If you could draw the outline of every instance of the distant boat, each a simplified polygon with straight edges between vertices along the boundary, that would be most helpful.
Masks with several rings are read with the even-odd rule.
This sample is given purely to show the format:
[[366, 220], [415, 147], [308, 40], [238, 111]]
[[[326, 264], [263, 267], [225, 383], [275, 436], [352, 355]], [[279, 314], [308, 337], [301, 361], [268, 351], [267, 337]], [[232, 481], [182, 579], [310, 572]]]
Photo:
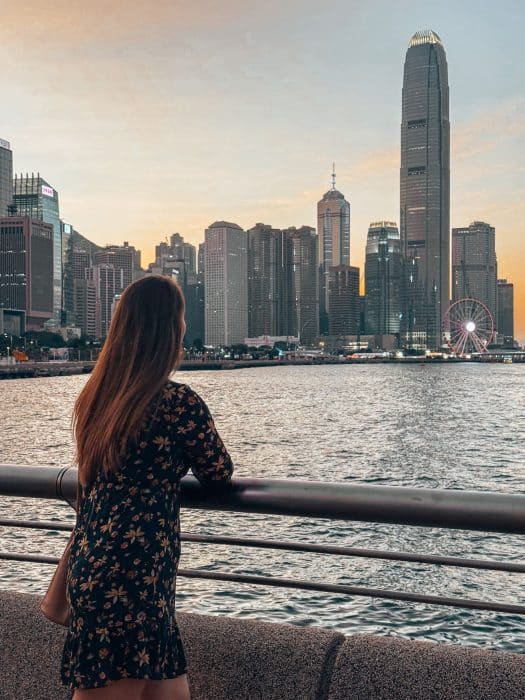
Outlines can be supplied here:
[[504, 356], [506, 357], [503, 357], [503, 363], [506, 364], [512, 364], [513, 362], [512, 357], [508, 356]]

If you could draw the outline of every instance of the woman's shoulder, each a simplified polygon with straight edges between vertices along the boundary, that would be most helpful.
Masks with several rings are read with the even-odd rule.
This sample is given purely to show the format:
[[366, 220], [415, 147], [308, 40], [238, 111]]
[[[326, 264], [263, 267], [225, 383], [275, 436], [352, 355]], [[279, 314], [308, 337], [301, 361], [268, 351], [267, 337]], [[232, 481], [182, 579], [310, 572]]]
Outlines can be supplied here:
[[186, 420], [208, 419], [209, 415], [209, 411], [205, 402], [199, 395], [199, 394], [186, 384], [169, 380], [164, 387], [163, 396], [161, 400], [162, 407], [160, 410], [164, 413], [165, 419], [174, 422], [174, 415], [177, 420], [188, 419]]
[[167, 401], [186, 402], [193, 403], [201, 400], [199, 396], [189, 385], [171, 380], [168, 380], [163, 391], [163, 398]]

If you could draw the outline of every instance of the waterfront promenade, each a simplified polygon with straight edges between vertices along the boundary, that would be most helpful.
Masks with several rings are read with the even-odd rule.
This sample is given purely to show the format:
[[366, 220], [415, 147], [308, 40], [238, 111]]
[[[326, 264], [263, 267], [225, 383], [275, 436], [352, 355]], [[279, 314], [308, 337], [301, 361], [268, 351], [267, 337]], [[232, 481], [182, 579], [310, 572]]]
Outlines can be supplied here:
[[[192, 700], [519, 700], [525, 697], [525, 655], [366, 634], [342, 634], [336, 630], [266, 623], [261, 620], [240, 620], [225, 615], [213, 616], [179, 612], [179, 622], [188, 657]], [[354, 519], [369, 521], [513, 533], [521, 535], [525, 532], [525, 496], [424, 489], [410, 489], [303, 482], [236, 479], [230, 492], [213, 496], [193, 478], [183, 479], [183, 507], [208, 510], [235, 511], [287, 516], [314, 516], [346, 521]], [[70, 693], [60, 687], [58, 671], [65, 630], [47, 621], [37, 608], [41, 596], [0, 590], [0, 698], [7, 700], [29, 697], [33, 700], [66, 700]], [[7, 497], [38, 497], [72, 500], [77, 476], [76, 470], [47, 467], [17, 467], [0, 464], [0, 493]], [[524, 606], [506, 606], [496, 602], [434, 599], [435, 604], [493, 609], [516, 615], [525, 615]], [[416, 560], [440, 565], [494, 568], [496, 562], [434, 558], [421, 553]], [[66, 524], [33, 521], [2, 522], [2, 526], [65, 530]], [[352, 589], [351, 594], [413, 600], [409, 593]], [[219, 581], [244, 580], [242, 575], [221, 577], [218, 572], [182, 570], [181, 577], [205, 576]], [[405, 557], [397, 552], [353, 552], [353, 556]], [[500, 569], [520, 572], [523, 566], [500, 563]], [[5, 567], [18, 555], [2, 553]], [[273, 547], [276, 543], [259, 541], [257, 547]], [[30, 560], [53, 561], [34, 554]], [[297, 588], [305, 588], [305, 581], [296, 581]], [[327, 584], [313, 585], [319, 591]], [[261, 583], [273, 586], [270, 578]]]
[[[344, 485], [370, 485], [524, 493], [522, 468], [525, 463], [525, 365], [460, 363], [439, 365], [397, 364], [249, 368], [242, 371], [179, 372], [173, 379], [188, 383], [204, 397], [235, 460], [237, 477], [335, 482]], [[522, 653], [525, 623], [523, 617], [334, 595], [240, 584], [217, 584], [210, 580], [181, 579], [178, 592], [182, 609], [331, 628], [344, 634], [367, 633], [449, 642]], [[343, 559], [339, 557], [185, 542], [180, 567], [271, 574], [285, 579], [293, 572], [299, 579], [416, 592], [422, 589], [444, 595], [460, 595], [512, 603], [523, 599], [523, 579], [519, 574], [441, 567], [367, 559]], [[481, 535], [471, 532], [391, 525], [371, 528], [365, 523], [292, 518], [183, 509], [181, 526], [184, 532], [308, 542], [321, 545], [384, 550], [424, 551], [436, 554], [520, 562], [523, 543], [521, 535]], [[74, 457], [70, 423], [72, 406], [88, 375], [0, 382], [0, 395], [4, 464], [72, 465]], [[73, 513], [59, 501], [0, 497], [0, 509], [7, 518], [69, 522]], [[65, 534], [14, 528], [0, 533], [4, 549], [60, 556]], [[49, 565], [16, 563], [0, 566], [0, 587], [27, 593], [42, 593], [49, 578]]]
[[[247, 620], [179, 613], [178, 620], [188, 659], [192, 700], [522, 700], [525, 696], [525, 658], [519, 654], [485, 651], [454, 646], [367, 635], [344, 636], [339, 633], [317, 628], [305, 628]], [[0, 591], [0, 697], [4, 700], [69, 700], [70, 692], [60, 686], [58, 672], [65, 630], [47, 621], [38, 610], [39, 596]]]
[[[239, 359], [198, 359], [184, 360], [180, 366], [180, 370], [185, 371], [227, 370], [248, 368], [321, 365], [394, 364], [436, 364], [451, 365], [459, 363], [481, 363], [488, 364], [508, 362], [509, 358], [515, 363], [525, 363], [525, 352], [501, 352], [481, 356], [472, 356], [463, 358], [449, 357], [445, 359], [433, 356], [408, 356], [400, 358], [381, 357], [374, 353], [370, 353], [370, 357], [362, 356], [351, 358], [332, 356], [311, 356], [294, 359], [251, 359], [247, 360]], [[52, 361], [50, 362], [23, 362], [0, 365], [0, 379], [64, 376], [90, 373], [96, 363], [92, 361]]]

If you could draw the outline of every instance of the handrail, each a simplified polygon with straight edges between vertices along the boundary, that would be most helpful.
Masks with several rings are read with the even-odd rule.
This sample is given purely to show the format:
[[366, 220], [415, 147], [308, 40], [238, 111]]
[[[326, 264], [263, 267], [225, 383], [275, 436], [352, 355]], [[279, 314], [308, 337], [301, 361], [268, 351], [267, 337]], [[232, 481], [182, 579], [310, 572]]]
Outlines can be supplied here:
[[[501, 561], [489, 559], [472, 559], [460, 557], [403, 552], [310, 543], [301, 541], [287, 541], [270, 539], [238, 537], [219, 535], [189, 533], [182, 531], [181, 540], [185, 542], [280, 550], [296, 552], [322, 554], [393, 561], [397, 561], [474, 569], [520, 573], [525, 573], [525, 562]], [[39, 529], [71, 533], [72, 523], [63, 523], [56, 521], [22, 520], [7, 518], [0, 518], [0, 527]]]
[[[430, 595], [423, 593], [380, 589], [342, 584], [336, 584], [263, 575], [239, 574], [216, 570], [178, 568], [178, 577], [259, 585], [271, 587], [298, 589], [352, 596], [359, 596], [399, 601], [424, 603], [433, 605], [496, 612], [517, 615], [525, 615], [525, 605], [494, 602], [476, 599], [434, 595]], [[0, 560], [8, 560], [32, 563], [58, 564], [59, 558], [37, 554], [22, 554], [11, 552], [0, 552]]]
[[[525, 495], [445, 489], [429, 489], [310, 481], [246, 478], [234, 478], [231, 487], [219, 489], [204, 487], [193, 476], [185, 476], [181, 483], [183, 505], [189, 508], [345, 520], [506, 533], [525, 534]], [[54, 499], [58, 496], [72, 505], [76, 497], [77, 470], [71, 467], [25, 466], [0, 464], [0, 495]]]
[[[353, 521], [378, 522], [525, 534], [525, 495], [509, 495], [496, 493], [369, 486], [301, 481], [239, 478], [226, 488], [204, 488], [193, 476], [182, 479], [182, 498], [184, 506], [193, 508], [325, 518]], [[193, 578], [235, 582], [404, 601], [525, 615], [525, 605], [372, 588], [211, 570], [193, 569], [179, 569], [179, 576]], [[512, 561], [506, 562], [403, 552], [396, 552], [310, 543], [189, 533], [182, 533], [183, 539], [194, 543], [221, 544], [333, 555], [361, 557], [480, 569], [525, 573], [525, 563]], [[77, 470], [69, 467], [42, 467], [5, 465], [0, 465], [0, 495], [57, 499], [62, 498], [72, 506], [76, 500]], [[70, 530], [72, 524], [61, 522], [0, 518], [0, 527], [22, 527], [64, 531]], [[57, 563], [56, 558], [40, 554], [8, 552], [0, 552], [0, 559], [50, 564]]]

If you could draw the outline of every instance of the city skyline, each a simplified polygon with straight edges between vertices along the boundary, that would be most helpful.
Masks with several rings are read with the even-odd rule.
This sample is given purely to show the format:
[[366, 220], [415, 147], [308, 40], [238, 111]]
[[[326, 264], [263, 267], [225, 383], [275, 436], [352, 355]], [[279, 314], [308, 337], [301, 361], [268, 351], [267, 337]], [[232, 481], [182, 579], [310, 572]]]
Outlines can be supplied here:
[[[337, 185], [352, 205], [351, 261], [362, 270], [369, 221], [386, 219], [398, 222], [400, 95], [403, 60], [411, 35], [428, 27], [441, 35], [448, 54], [451, 112], [451, 227], [465, 227], [475, 220], [484, 220], [496, 229], [499, 275], [515, 282], [517, 338], [525, 339], [525, 314], [521, 265], [525, 252], [521, 229], [525, 214], [521, 195], [525, 170], [518, 159], [525, 130], [521, 116], [524, 99], [518, 50], [523, 13], [518, 3], [510, 2], [481, 14], [475, 3], [437, 8], [424, 2], [416, 8], [401, 1], [395, 9], [380, 1], [368, 8], [336, 2], [321, 11], [332, 31], [317, 37], [320, 10], [311, 3], [288, 2], [284, 8], [270, 2], [266, 12], [230, 1], [219, 6], [208, 2], [185, 12], [175, 4], [159, 2], [143, 17], [141, 1], [124, 14], [124, 4], [112, 3], [104, 27], [98, 27], [97, 1], [79, 19], [60, 1], [52, 17], [32, 1], [23, 8], [8, 5], [3, 23], [8, 38], [0, 50], [21, 73], [11, 80], [11, 108], [0, 135], [12, 144], [15, 172], [42, 172], [60, 192], [62, 218], [100, 245], [128, 240], [142, 250], [145, 263], [153, 259], [155, 243], [177, 230], [190, 242], [199, 244], [209, 223], [226, 218], [247, 230], [260, 220], [277, 228], [315, 224], [317, 199], [329, 188], [332, 160], [336, 163]], [[29, 36], [22, 53], [13, 40], [21, 29]], [[504, 27], [497, 17], [507, 14]], [[225, 41], [234, 33], [234, 46]], [[171, 39], [180, 39], [177, 50]]]

